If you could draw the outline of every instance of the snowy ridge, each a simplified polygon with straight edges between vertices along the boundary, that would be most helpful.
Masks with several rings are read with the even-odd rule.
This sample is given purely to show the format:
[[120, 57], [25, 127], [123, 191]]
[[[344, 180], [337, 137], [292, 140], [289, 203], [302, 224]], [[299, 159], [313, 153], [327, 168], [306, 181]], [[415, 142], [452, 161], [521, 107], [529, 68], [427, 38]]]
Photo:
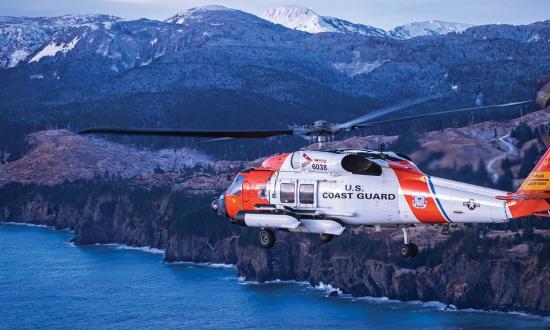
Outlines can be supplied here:
[[169, 23], [178, 24], [182, 24], [189, 19], [200, 18], [202, 13], [205, 13], [211, 11], [237, 11], [234, 9], [228, 8], [223, 6], [215, 5], [211, 5], [207, 6], [204, 6], [191, 8], [185, 11], [179, 13], [165, 20], [165, 22]]
[[386, 32], [380, 29], [367, 25], [357, 24], [344, 20], [332, 17], [320, 16], [308, 8], [297, 6], [279, 6], [266, 9], [260, 17], [273, 23], [282, 25], [288, 28], [311, 33], [335, 32], [338, 33], [357, 33], [362, 35], [377, 36], [386, 36]]
[[403, 39], [407, 39], [420, 36], [435, 35], [442, 35], [450, 33], [461, 33], [467, 29], [474, 26], [474, 25], [463, 23], [447, 22], [436, 20], [431, 21], [415, 22], [396, 27], [389, 32], [394, 38]]
[[[52, 42], [52, 37], [58, 32], [71, 27], [87, 26], [92, 29], [97, 28], [97, 24], [108, 24], [120, 20], [119, 17], [104, 15], [66, 15], [57, 17], [0, 17], [0, 69], [5, 68], [12, 68], [25, 61], [33, 54], [41, 48], [48, 47]], [[61, 45], [55, 42], [48, 51], [53, 51], [54, 45]]]

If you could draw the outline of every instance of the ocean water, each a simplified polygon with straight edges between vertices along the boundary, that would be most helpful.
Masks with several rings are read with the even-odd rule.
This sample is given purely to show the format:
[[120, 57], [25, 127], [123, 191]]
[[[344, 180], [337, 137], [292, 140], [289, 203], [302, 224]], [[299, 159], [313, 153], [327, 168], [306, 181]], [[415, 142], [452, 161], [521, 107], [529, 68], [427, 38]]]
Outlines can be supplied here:
[[436, 303], [407, 303], [378, 299], [356, 299], [348, 297], [330, 297], [324, 288], [315, 289], [306, 284], [277, 282], [265, 284], [246, 283], [238, 279], [234, 268], [183, 263], [177, 264], [163, 263], [163, 254], [158, 252], [126, 249], [116, 245], [101, 245], [78, 247], [69, 244], [72, 233], [44, 228], [5, 224], [0, 224], [0, 329], [41, 328], [93, 329], [104, 328], [120, 329], [133, 328], [183, 328], [187, 329], [208, 328], [255, 328], [270, 329], [291, 328], [324, 329], [330, 328], [385, 329], [419, 328], [432, 329], [483, 328], [519, 329], [534, 328], [550, 328], [550, 320], [542, 317], [507, 313], [446, 310], [444, 305]]

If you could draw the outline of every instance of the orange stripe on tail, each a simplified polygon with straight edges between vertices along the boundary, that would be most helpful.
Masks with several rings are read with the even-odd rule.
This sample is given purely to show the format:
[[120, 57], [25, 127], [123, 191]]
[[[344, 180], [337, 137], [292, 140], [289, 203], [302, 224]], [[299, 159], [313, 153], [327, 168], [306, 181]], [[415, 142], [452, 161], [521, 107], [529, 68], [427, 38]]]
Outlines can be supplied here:
[[497, 196], [498, 199], [506, 200], [506, 202], [511, 214], [513, 218], [528, 216], [534, 214], [544, 214], [544, 212], [550, 210], [550, 149], [548, 149], [539, 162], [521, 186], [516, 193], [512, 193], [507, 196]]

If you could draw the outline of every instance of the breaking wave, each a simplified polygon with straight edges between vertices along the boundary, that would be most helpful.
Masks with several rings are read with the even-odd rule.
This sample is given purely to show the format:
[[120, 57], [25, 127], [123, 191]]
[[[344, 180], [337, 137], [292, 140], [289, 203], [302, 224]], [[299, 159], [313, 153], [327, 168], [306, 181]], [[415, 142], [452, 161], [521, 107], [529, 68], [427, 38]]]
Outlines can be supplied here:
[[130, 246], [125, 244], [115, 243], [108, 243], [104, 244], [96, 243], [95, 246], [105, 246], [113, 248], [119, 250], [134, 250], [139, 251], [156, 254], [160, 254], [164, 255], [166, 251], [157, 248], [147, 247], [140, 247]]
[[58, 229], [56, 227], [41, 224], [37, 224], [18, 222], [0, 222], [0, 224], [16, 226], [22, 226], [39, 228]]
[[232, 264], [216, 263], [204, 262], [200, 262], [180, 261], [176, 261], [174, 262], [169, 262], [169, 264], [176, 265], [200, 266], [202, 267], [221, 268], [231, 269], [236, 268], [236, 265]]
[[324, 297], [335, 297], [342, 299], [350, 300], [354, 302], [362, 302], [378, 304], [396, 304], [414, 306], [418, 306], [421, 308], [445, 312], [481, 313], [486, 313], [508, 315], [514, 315], [527, 318], [532, 318], [542, 320], [550, 323], [550, 317], [514, 311], [507, 312], [503, 311], [483, 310], [470, 308], [464, 309], [460, 309], [452, 304], [447, 304], [436, 301], [421, 301], [417, 300], [409, 301], [404, 301], [393, 299], [386, 297], [373, 297], [369, 296], [355, 297], [350, 294], [343, 293], [341, 289], [333, 286], [333, 285], [320, 282], [316, 286], [306, 281], [284, 280], [277, 279], [264, 282], [248, 281], [243, 277], [238, 277], [239, 284], [250, 285], [287, 284], [295, 284], [300, 286], [304, 286], [311, 290], [316, 290], [324, 292]]

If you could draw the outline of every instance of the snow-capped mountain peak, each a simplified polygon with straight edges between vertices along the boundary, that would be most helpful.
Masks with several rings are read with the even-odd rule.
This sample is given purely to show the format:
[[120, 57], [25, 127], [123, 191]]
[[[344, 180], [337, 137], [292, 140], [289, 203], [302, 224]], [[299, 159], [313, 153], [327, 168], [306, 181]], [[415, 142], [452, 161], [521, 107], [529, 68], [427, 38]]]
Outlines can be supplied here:
[[235, 9], [228, 8], [223, 6], [215, 5], [208, 5], [206, 6], [194, 7], [179, 13], [165, 20], [166, 23], [183, 24], [187, 19], [197, 18], [203, 13], [211, 11], [235, 11]]
[[277, 7], [272, 7], [265, 10], [261, 17], [276, 24], [282, 25], [288, 28], [294, 29], [311, 33], [328, 32], [335, 32], [324, 24], [322, 17], [311, 10], [307, 8], [296, 6], [279, 6]]
[[471, 27], [475, 26], [473, 25], [464, 23], [448, 22], [436, 20], [430, 20], [432, 21], [415, 22], [399, 26], [390, 31], [390, 34], [394, 37], [400, 39], [407, 39], [420, 36], [433, 35], [442, 35], [454, 32], [456, 33], [460, 33]]
[[384, 36], [386, 35], [385, 31], [367, 25], [357, 24], [344, 20], [332, 17], [324, 16], [319, 15], [310, 9], [298, 6], [279, 6], [266, 9], [260, 17], [273, 23], [282, 25], [288, 28], [302, 31], [310, 33], [335, 32], [340, 33], [358, 33], [363, 35]]

